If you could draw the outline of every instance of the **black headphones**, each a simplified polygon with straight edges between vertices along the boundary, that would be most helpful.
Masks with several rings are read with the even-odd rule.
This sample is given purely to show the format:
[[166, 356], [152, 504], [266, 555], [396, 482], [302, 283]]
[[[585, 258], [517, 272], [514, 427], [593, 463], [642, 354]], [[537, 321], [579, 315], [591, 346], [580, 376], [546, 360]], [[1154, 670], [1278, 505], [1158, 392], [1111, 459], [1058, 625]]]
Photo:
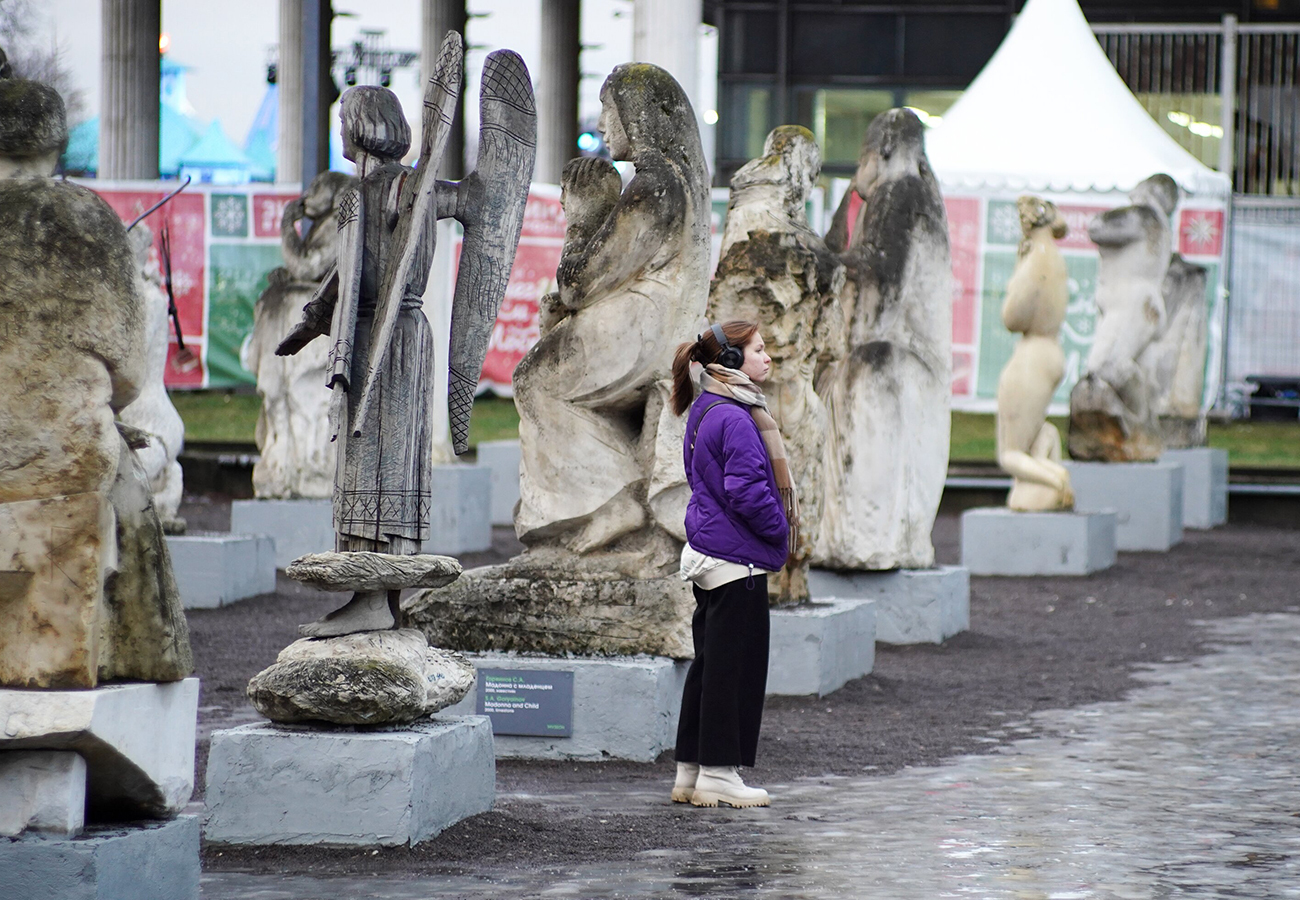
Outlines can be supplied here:
[[717, 362], [724, 367], [738, 370], [742, 367], [744, 360], [743, 349], [735, 347], [729, 344], [720, 325], [715, 323], [710, 326], [712, 332], [721, 350]]

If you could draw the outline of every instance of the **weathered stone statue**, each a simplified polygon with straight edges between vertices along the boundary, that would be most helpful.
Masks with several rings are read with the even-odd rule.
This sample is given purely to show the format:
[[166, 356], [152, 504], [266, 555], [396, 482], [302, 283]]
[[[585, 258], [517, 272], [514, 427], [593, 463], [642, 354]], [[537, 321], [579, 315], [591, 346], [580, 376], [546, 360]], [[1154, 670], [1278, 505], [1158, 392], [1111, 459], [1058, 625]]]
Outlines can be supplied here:
[[1055, 426], [1046, 420], [1047, 409], [1065, 371], [1065, 358], [1059, 342], [1059, 331], [1066, 314], [1069, 298], [1068, 273], [1055, 239], [1065, 238], [1069, 228], [1053, 203], [1026, 194], [1016, 201], [1023, 233], [1015, 269], [1007, 285], [1001, 320], [1008, 330], [1022, 334], [1000, 376], [997, 394], [997, 456], [1000, 467], [1015, 479], [1007, 503], [1011, 509], [1025, 511], [1072, 510], [1073, 497], [1068, 470], [1061, 463], [1061, 438]]
[[1170, 217], [1178, 202], [1178, 187], [1171, 177], [1158, 173], [1140, 183], [1129, 195], [1132, 205], [1098, 215], [1089, 225], [1089, 238], [1098, 245], [1100, 258], [1097, 285], [1098, 322], [1083, 374], [1070, 395], [1069, 453], [1073, 459], [1096, 461], [1133, 461], [1157, 459], [1163, 449], [1157, 416], [1157, 388], [1138, 357], [1165, 328], [1167, 319], [1162, 288], [1170, 263], [1172, 240]]
[[[421, 634], [401, 628], [400, 590], [445, 585], [460, 576], [456, 560], [419, 553], [429, 531], [430, 482], [432, 434], [426, 400], [434, 382], [434, 341], [420, 307], [433, 259], [438, 218], [456, 217], [466, 229], [452, 309], [449, 400], [450, 424], [457, 453], [467, 449], [468, 421], [474, 392], [520, 236], [535, 151], [535, 111], [529, 74], [518, 54], [499, 50], [487, 56], [480, 87], [480, 140], [476, 170], [457, 184], [435, 179], [455, 111], [463, 69], [462, 37], [451, 31], [444, 42], [425, 94], [420, 161], [414, 170], [400, 165], [411, 135], [395, 94], [365, 85], [345, 92], [341, 105], [345, 155], [356, 163], [360, 180], [340, 201], [338, 262], [277, 352], [291, 354], [326, 332], [331, 341], [324, 382], [332, 391], [330, 423], [339, 443], [333, 493], [336, 552], [302, 556], [287, 569], [289, 576], [329, 590], [353, 590], [348, 604], [299, 630], [309, 638], [334, 638], [327, 650], [299, 641], [249, 684], [250, 697], [263, 714], [281, 721], [320, 719], [351, 724], [408, 721], [455, 702], [473, 682], [464, 662], [430, 650]], [[427, 691], [429, 685], [451, 679], [460, 692]], [[364, 684], [367, 690], [339, 693], [338, 685]], [[396, 629], [392, 636], [350, 636]]]
[[1149, 344], [1139, 360], [1156, 387], [1155, 405], [1163, 444], [1169, 449], [1203, 447], [1206, 441], [1206, 420], [1202, 407], [1208, 334], [1207, 268], [1184, 260], [1181, 255], [1174, 253], [1161, 288], [1168, 322], [1163, 333]]
[[147, 373], [146, 316], [133, 252], [123, 225], [111, 208], [90, 190], [50, 178], [67, 139], [63, 102], [53, 89], [34, 82], [0, 78], [0, 381], [9, 387], [0, 394], [0, 685], [23, 688], [90, 688], [105, 680], [175, 681], [193, 670], [188, 631], [149, 481], [135, 451], [146, 446], [147, 435], [115, 418], [140, 392]]
[[840, 254], [848, 270], [843, 305], [849, 352], [822, 375], [817, 388], [830, 413], [831, 427], [825, 458], [824, 510], [812, 560], [827, 568], [865, 570], [930, 567], [934, 556], [930, 535], [946, 477], [950, 427], [952, 286], [946, 213], [937, 183], [924, 153], [923, 126], [912, 112], [898, 108], [877, 116], [869, 126], [851, 188], [864, 202], [848, 240], [849, 193], [845, 195], [825, 242]]
[[[600, 127], [614, 158], [635, 163], [635, 175], [610, 210], [609, 194], [614, 184], [607, 164], [578, 162], [567, 169], [566, 197], [579, 213], [557, 273], [559, 296], [548, 303], [547, 332], [518, 365], [514, 375], [515, 401], [520, 414], [521, 480], [515, 527], [528, 551], [507, 564], [470, 573], [447, 590], [422, 594], [407, 606], [415, 621], [435, 640], [462, 649], [525, 649], [545, 652], [652, 653], [689, 657], [691, 595], [677, 576], [688, 494], [681, 458], [682, 424], [668, 408], [670, 363], [677, 344], [693, 336], [706, 307], [709, 259], [709, 183], [694, 114], [683, 90], [667, 72], [651, 64], [632, 63], [617, 67], [603, 85]], [[594, 218], [600, 225], [586, 237]]]
[[148, 444], [136, 451], [152, 489], [155, 507], [166, 532], [173, 534], [184, 533], [186, 523], [177, 516], [183, 493], [183, 477], [178, 458], [184, 443], [184, 423], [168, 396], [164, 382], [170, 333], [169, 300], [163, 289], [162, 276], [150, 253], [153, 235], [144, 223], [139, 223], [128, 233], [135, 256], [138, 289], [143, 300], [146, 326], [145, 353], [145, 376], [139, 395], [119, 413], [119, 420], [144, 432], [148, 437]]
[[[329, 417], [330, 393], [320, 388], [326, 381], [330, 347], [325, 341], [311, 343], [293, 356], [280, 356], [274, 352], [322, 281], [338, 263], [338, 206], [346, 192], [355, 187], [356, 179], [338, 172], [324, 172], [314, 177], [305, 194], [285, 207], [281, 225], [283, 265], [268, 274], [269, 285], [256, 302], [252, 337], [245, 353], [245, 366], [255, 375], [262, 402], [255, 433], [260, 458], [253, 471], [254, 493], [261, 499], [331, 498], [336, 460]], [[306, 217], [312, 223], [305, 235], [299, 232], [298, 223]]]
[[805, 203], [821, 169], [821, 155], [810, 131], [802, 127], [786, 125], [769, 133], [762, 157], [747, 163], [734, 174], [719, 263], [710, 290], [708, 317], [710, 321], [744, 320], [759, 322], [774, 367], [763, 387], [770, 411], [778, 424], [796, 483], [802, 518], [810, 527], [800, 529], [798, 546], [779, 575], [768, 579], [772, 602], [780, 605], [808, 600], [807, 572], [823, 503], [822, 464], [829, 422], [825, 406], [815, 390], [816, 375], [845, 355], [844, 319], [839, 299], [844, 287], [844, 266], [808, 225]]

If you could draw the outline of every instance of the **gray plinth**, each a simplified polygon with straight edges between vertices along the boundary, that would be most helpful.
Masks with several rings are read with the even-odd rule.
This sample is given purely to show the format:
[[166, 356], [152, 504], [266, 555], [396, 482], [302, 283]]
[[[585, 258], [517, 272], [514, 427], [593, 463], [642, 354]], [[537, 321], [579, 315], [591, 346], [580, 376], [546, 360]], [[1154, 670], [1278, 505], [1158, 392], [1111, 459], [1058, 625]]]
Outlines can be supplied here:
[[1114, 511], [1117, 517], [1116, 546], [1118, 550], [1133, 551], [1151, 550], [1164, 551], [1182, 541], [1183, 521], [1183, 485], [1182, 468], [1178, 463], [1160, 461], [1127, 463], [1077, 462], [1065, 462], [1070, 473], [1077, 512]]
[[493, 525], [509, 525], [513, 523], [514, 508], [520, 496], [519, 488], [520, 466], [520, 445], [518, 440], [479, 442], [477, 446], [477, 464], [488, 468], [491, 474], [491, 521]]
[[433, 467], [431, 471], [431, 490], [430, 535], [423, 547], [423, 553], [450, 555], [487, 550], [491, 545], [491, 472], [487, 467], [476, 465], [453, 464]]
[[200, 533], [166, 537], [174, 571], [184, 607], [188, 609], [217, 607], [256, 595], [275, 592], [275, 541], [267, 535], [223, 533]]
[[255, 500], [234, 500], [231, 504], [231, 532], [238, 534], [259, 534], [273, 537], [275, 544], [275, 567], [282, 570], [301, 555], [334, 550], [335, 536], [332, 517], [332, 505], [330, 499], [259, 499]]
[[213, 732], [209, 759], [206, 800], [209, 816], [204, 834], [209, 842], [258, 845], [289, 844], [348, 846], [412, 845], [432, 837], [463, 818], [490, 810], [494, 802], [495, 770], [490, 723], [486, 717], [441, 715], [407, 726], [371, 730], [266, 724], [254, 724]]
[[69, 836], [78, 834], [83, 830], [85, 816], [87, 767], [84, 758], [74, 751], [46, 750], [0, 751], [0, 836], [12, 837], [31, 830]]
[[1226, 523], [1228, 515], [1228, 480], [1229, 458], [1228, 451], [1214, 448], [1166, 450], [1160, 461], [1176, 463], [1183, 466], [1183, 528], [1209, 529]]
[[28, 833], [15, 840], [0, 840], [0, 897], [27, 900], [198, 900], [200, 893], [200, 830], [197, 816], [184, 816], [165, 822], [134, 823], [128, 826], [93, 828], [77, 838], [54, 838]]
[[[491, 653], [466, 654], [480, 668], [573, 672], [573, 702], [572, 733], [570, 737], [496, 735], [495, 742], [497, 757], [593, 760], [616, 758], [648, 763], [675, 745], [677, 721], [688, 662], [653, 656], [567, 658]], [[446, 712], [473, 713], [476, 708], [478, 684], [466, 698]]]
[[970, 628], [969, 572], [962, 566], [939, 566], [928, 569], [883, 571], [879, 572], [840, 572], [813, 568], [809, 573], [809, 586], [814, 601], [832, 598], [869, 598], [875, 601], [875, 637], [877, 641], [894, 644], [939, 643]]
[[767, 691], [767, 695], [827, 695], [851, 680], [871, 673], [874, 661], [876, 603], [863, 599], [838, 599], [772, 611]]
[[973, 576], [1020, 576], [1085, 575], [1111, 567], [1116, 559], [1116, 513], [1015, 512], [1003, 507], [973, 509], [963, 512], [961, 520], [961, 541], [962, 563]]

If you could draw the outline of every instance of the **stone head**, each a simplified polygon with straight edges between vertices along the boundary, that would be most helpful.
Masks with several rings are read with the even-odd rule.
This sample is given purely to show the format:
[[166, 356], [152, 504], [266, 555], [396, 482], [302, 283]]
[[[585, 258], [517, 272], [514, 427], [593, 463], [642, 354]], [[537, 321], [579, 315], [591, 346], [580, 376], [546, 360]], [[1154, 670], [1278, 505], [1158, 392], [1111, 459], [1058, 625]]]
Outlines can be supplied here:
[[1017, 208], [1023, 234], [1027, 235], [1036, 228], [1051, 227], [1053, 237], [1057, 239], [1064, 238], [1068, 233], [1068, 226], [1055, 204], [1033, 195], [1023, 195], [1017, 199]]
[[1166, 218], [1172, 214], [1179, 201], [1180, 191], [1174, 179], [1166, 174], [1155, 174], [1140, 182], [1129, 194], [1130, 201], [1135, 205], [1146, 205], [1162, 211]]
[[38, 82], [21, 79], [3, 78], [0, 82], [0, 178], [23, 175], [52, 176], [68, 140], [65, 108], [62, 98], [52, 87]]
[[602, 224], [619, 201], [622, 188], [621, 178], [617, 170], [609, 161], [599, 158], [576, 158], [568, 162], [563, 170], [561, 180], [561, 201], [568, 225], [585, 231], [590, 231]]
[[309, 185], [304, 197], [304, 213], [312, 219], [319, 219], [329, 214], [337, 205], [341, 197], [354, 183], [354, 179], [344, 173], [329, 171], [325, 171], [316, 175]]
[[879, 183], [930, 172], [924, 153], [924, 126], [916, 115], [908, 109], [896, 108], [880, 114], [874, 118], [868, 128], [859, 157], [858, 170], [854, 177], [854, 188], [864, 197]]
[[350, 88], [342, 95], [340, 114], [342, 122], [343, 156], [356, 163], [362, 154], [390, 161], [400, 160], [409, 149], [411, 140], [410, 128], [404, 117], [400, 102], [394, 93], [382, 87], [363, 85]]
[[812, 189], [821, 170], [821, 155], [812, 133], [805, 127], [794, 125], [785, 125], [775, 128], [767, 137], [764, 147], [764, 155], [742, 166], [731, 179], [732, 192], [740, 192], [758, 185], [773, 185], [781, 189], [782, 199], [791, 209], [802, 207]]
[[676, 80], [665, 70], [651, 63], [633, 63], [618, 65], [603, 84], [601, 91], [602, 111], [598, 126], [614, 159], [635, 161], [637, 157], [649, 153], [658, 153], [675, 160], [688, 159], [695, 165], [701, 165], [703, 157], [697, 124], [688, 97]]

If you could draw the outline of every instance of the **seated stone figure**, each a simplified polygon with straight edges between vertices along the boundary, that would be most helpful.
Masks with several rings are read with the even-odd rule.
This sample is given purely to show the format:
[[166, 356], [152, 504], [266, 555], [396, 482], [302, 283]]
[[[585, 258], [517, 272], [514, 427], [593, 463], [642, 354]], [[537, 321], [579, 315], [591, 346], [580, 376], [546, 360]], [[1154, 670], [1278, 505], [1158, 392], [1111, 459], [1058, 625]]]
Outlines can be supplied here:
[[86, 188], [50, 178], [67, 139], [63, 102], [52, 88], [30, 81], [0, 78], [0, 382], [8, 388], [0, 394], [0, 685], [31, 688], [89, 688], [107, 679], [178, 680], [192, 671], [188, 632], [148, 479], [131, 446], [144, 446], [144, 433], [115, 421], [116, 414], [139, 394], [145, 371], [145, 327], [134, 258], [123, 224], [104, 201]]
[[1021, 196], [1017, 202], [1023, 236], [1019, 249], [1016, 267], [1008, 283], [1002, 310], [1003, 323], [1008, 330], [1022, 334], [999, 378], [997, 394], [997, 456], [1000, 467], [1015, 478], [1007, 503], [1011, 509], [1026, 511], [1069, 510], [1074, 506], [1068, 470], [1061, 464], [1061, 439], [1056, 427], [1045, 419], [1048, 405], [1065, 372], [1065, 359], [1058, 338], [1069, 300], [1068, 274], [1061, 254], [1054, 241], [1067, 235], [1067, 225], [1054, 204], [1033, 196]]
[[[254, 493], [259, 498], [328, 498], [332, 495], [336, 443], [331, 441], [329, 416], [330, 394], [320, 389], [325, 382], [330, 348], [325, 342], [314, 342], [292, 356], [276, 356], [275, 348], [297, 322], [300, 311], [338, 260], [337, 208], [344, 194], [356, 185], [356, 178], [337, 172], [323, 172], [314, 177], [306, 193], [286, 206], [281, 224], [283, 266], [269, 273], [267, 286], [255, 305], [252, 337], [244, 353], [245, 367], [254, 374], [262, 401], [255, 434], [260, 457], [253, 470]], [[296, 224], [306, 217], [313, 221], [306, 235], [300, 235]]]
[[1162, 286], [1170, 263], [1172, 240], [1170, 217], [1178, 203], [1179, 189], [1171, 177], [1158, 173], [1138, 184], [1129, 195], [1131, 205], [1100, 214], [1089, 224], [1089, 238], [1098, 245], [1100, 258], [1096, 294], [1098, 321], [1084, 374], [1071, 392], [1069, 450], [1073, 459], [1099, 461], [1155, 460], [1163, 450], [1157, 417], [1155, 385], [1138, 357], [1164, 329], [1167, 320]]
[[837, 569], [868, 570], [930, 567], [935, 556], [930, 537], [947, 473], [950, 421], [952, 284], [946, 213], [939, 187], [924, 152], [924, 126], [911, 111], [895, 108], [876, 117], [868, 127], [851, 189], [864, 201], [850, 238], [848, 226], [850, 196], [847, 192], [826, 236], [826, 245], [840, 253], [848, 274], [842, 302], [848, 353], [820, 377], [817, 388], [829, 411], [832, 423], [825, 456], [824, 510], [813, 558], [815, 564]]
[[770, 599], [778, 605], [808, 600], [807, 571], [823, 505], [822, 461], [829, 423], [826, 408], [814, 387], [817, 374], [841, 358], [846, 347], [839, 295], [844, 286], [844, 266], [807, 224], [805, 203], [821, 169], [821, 155], [810, 131], [799, 126], [785, 125], [773, 130], [767, 137], [763, 156], [742, 166], [733, 177], [719, 264], [710, 290], [709, 321], [758, 321], [774, 368], [762, 388], [771, 413], [778, 424], [796, 484], [800, 509], [798, 543], [782, 571], [768, 579]]

